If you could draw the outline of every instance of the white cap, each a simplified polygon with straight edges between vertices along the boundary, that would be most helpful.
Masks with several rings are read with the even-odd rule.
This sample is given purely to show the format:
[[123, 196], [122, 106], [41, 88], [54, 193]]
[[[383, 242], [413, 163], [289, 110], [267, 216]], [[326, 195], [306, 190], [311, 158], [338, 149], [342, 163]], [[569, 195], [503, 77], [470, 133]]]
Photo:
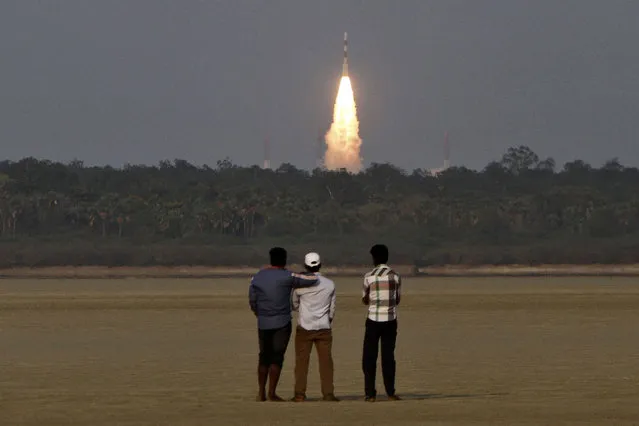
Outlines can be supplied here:
[[314, 252], [310, 252], [305, 255], [305, 257], [304, 261], [305, 265], [310, 267], [314, 267], [320, 264], [320, 255]]

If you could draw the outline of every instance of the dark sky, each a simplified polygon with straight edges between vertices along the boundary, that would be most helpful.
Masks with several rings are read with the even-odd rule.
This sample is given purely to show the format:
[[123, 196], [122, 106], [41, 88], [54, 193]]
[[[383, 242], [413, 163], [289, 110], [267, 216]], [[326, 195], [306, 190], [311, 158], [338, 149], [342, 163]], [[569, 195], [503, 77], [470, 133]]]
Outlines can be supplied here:
[[614, 156], [627, 165], [639, 165], [639, 0], [321, 0], [169, 0], [2, 0], [0, 10], [0, 157], [14, 160], [27, 156], [63, 161], [79, 158], [90, 164], [157, 164], [160, 159], [180, 158], [210, 166], [227, 156], [238, 164], [262, 164], [264, 137], [271, 139], [273, 163], [290, 162], [305, 169], [314, 166], [318, 130], [328, 131], [341, 68], [343, 31], [349, 31], [350, 70], [358, 106], [365, 164], [389, 161], [407, 169], [441, 166], [443, 132], [450, 132], [452, 163], [479, 169], [513, 145], [527, 144], [542, 157], [553, 156], [559, 164], [579, 157], [598, 166]]

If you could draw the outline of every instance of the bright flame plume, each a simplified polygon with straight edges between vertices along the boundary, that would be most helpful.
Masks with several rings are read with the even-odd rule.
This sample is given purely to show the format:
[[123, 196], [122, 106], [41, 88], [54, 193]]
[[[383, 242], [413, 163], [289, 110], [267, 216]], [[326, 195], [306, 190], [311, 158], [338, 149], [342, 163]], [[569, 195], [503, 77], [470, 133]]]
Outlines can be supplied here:
[[362, 165], [362, 161], [360, 155], [360, 149], [362, 142], [359, 136], [359, 125], [354, 97], [350, 79], [348, 76], [343, 76], [341, 79], [334, 107], [333, 122], [329, 130], [325, 136], [325, 140], [327, 147], [324, 162], [327, 169], [332, 170], [344, 168], [350, 172], [355, 173], [360, 172]]

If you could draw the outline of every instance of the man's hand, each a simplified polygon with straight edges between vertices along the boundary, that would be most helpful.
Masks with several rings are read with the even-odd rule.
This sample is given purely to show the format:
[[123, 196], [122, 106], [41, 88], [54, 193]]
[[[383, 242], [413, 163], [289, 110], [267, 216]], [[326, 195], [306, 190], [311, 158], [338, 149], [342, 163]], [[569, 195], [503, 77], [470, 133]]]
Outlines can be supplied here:
[[370, 299], [369, 295], [367, 295], [362, 298], [362, 301], [364, 305], [369, 305], [370, 301]]

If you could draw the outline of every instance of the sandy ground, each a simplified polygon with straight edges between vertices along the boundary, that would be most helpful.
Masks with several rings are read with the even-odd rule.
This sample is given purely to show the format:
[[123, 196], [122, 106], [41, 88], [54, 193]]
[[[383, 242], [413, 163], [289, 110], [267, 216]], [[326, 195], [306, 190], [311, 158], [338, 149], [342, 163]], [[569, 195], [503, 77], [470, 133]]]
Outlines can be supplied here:
[[[254, 402], [257, 339], [254, 320], [246, 304], [247, 279], [193, 280], [0, 280], [0, 424], [7, 425], [328, 425], [588, 424], [639, 424], [639, 281], [635, 278], [541, 278], [407, 279], [399, 327], [397, 388], [404, 401], [369, 404], [362, 401], [363, 378], [359, 367], [365, 310], [359, 303], [359, 279], [336, 279], [339, 289], [335, 335], [336, 393], [344, 399], [338, 403], [310, 402], [302, 404]], [[282, 396], [292, 397], [292, 351], [290, 346], [279, 391]], [[309, 396], [317, 399], [321, 394], [314, 354], [309, 381]]]

